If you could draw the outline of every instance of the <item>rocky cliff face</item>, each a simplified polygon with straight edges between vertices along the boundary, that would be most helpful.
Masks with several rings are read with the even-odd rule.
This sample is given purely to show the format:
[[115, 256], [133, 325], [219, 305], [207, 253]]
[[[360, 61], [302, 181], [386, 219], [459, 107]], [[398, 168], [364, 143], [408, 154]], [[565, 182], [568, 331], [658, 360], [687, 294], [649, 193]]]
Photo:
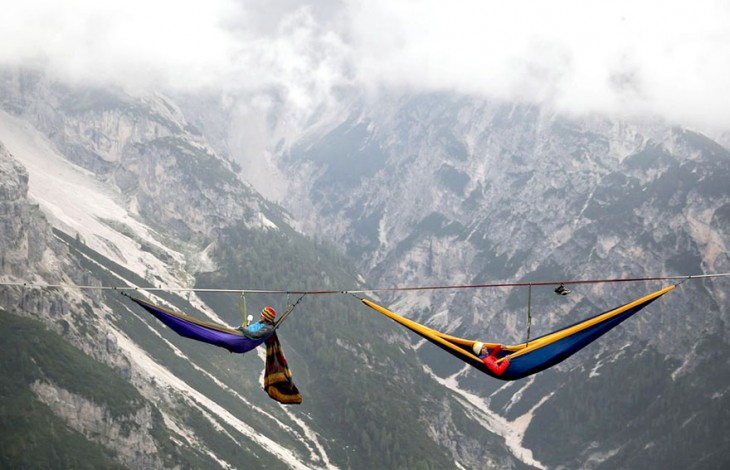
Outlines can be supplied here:
[[[90, 277], [68, 259], [68, 253], [61, 244], [55, 240], [49, 224], [37, 205], [28, 200], [28, 173], [12, 156], [0, 142], [0, 242], [2, 246], [2, 257], [1, 268], [4, 279], [27, 279], [27, 283], [38, 283], [57, 284], [65, 282], [94, 283], [95, 279]], [[68, 315], [69, 306], [61, 293], [32, 291], [5, 287], [0, 292], [2, 303], [6, 307], [20, 307], [27, 312], [32, 312], [37, 316], [53, 319], [57, 328], [68, 327], [64, 320]]]
[[[726, 272], [730, 267], [727, 231], [728, 185], [730, 178], [730, 152], [712, 140], [687, 130], [665, 128], [658, 123], [641, 126], [599, 119], [580, 120], [547, 114], [534, 107], [497, 105], [434, 96], [414, 98], [355, 115], [313, 143], [304, 143], [283, 158], [296, 182], [292, 187], [291, 207], [299, 219], [312, 221], [306, 228], [345, 247], [368, 276], [384, 285], [423, 285], [473, 283], [506, 280], [598, 278]], [[472, 328], [486, 320], [515, 337], [519, 332], [484, 307], [497, 301], [488, 291], [467, 299], [463, 296], [437, 300], [431, 312], [445, 311], [435, 321], [453, 328], [463, 322]], [[716, 285], [711, 295], [723, 306], [724, 291]], [[415, 310], [431, 302], [411, 298]], [[606, 286], [594, 288], [594, 294], [606, 293]], [[721, 307], [720, 317], [727, 318], [727, 306]], [[692, 330], [686, 320], [680, 330]]]
[[4, 107], [31, 124], [49, 138], [56, 150], [67, 159], [96, 175], [98, 179], [115, 188], [127, 199], [126, 203], [143, 218], [177, 229], [176, 235], [183, 238], [208, 236], [232, 219], [242, 221], [251, 226], [262, 227], [260, 215], [266, 213], [281, 217], [285, 216], [277, 207], [268, 203], [235, 177], [236, 165], [217, 156], [197, 130], [188, 124], [184, 117], [172, 102], [161, 96], [150, 96], [140, 99], [131, 97], [120, 91], [65, 87], [33, 74], [6, 72], [0, 75]]
[[[65, 245], [54, 236], [50, 225], [38, 206], [28, 199], [28, 173], [0, 143], [0, 242], [2, 246], [2, 280], [12, 282], [22, 280], [30, 284], [65, 284], [89, 286], [100, 285], [100, 281], [92, 276], [74, 261]], [[155, 455], [155, 441], [147, 434], [152, 422], [149, 405], [140, 409], [137, 414], [120, 419], [110, 415], [103, 405], [94, 403], [79, 395], [49, 382], [37, 380], [29, 386], [39, 402], [47, 405], [52, 412], [77, 431], [116, 454], [121, 462], [129, 466], [161, 466], [162, 462]], [[102, 308], [100, 291], [89, 290], [85, 293], [3, 285], [0, 289], [0, 303], [3, 309], [40, 320], [52, 330], [96, 360], [116, 368], [121, 375], [131, 376], [129, 360], [117, 351], [114, 336], [108, 335], [105, 341], [97, 341], [96, 337], [104, 335], [103, 329], [89, 325], [88, 319], [78, 315], [78, 311], [88, 311], [89, 307]], [[38, 339], [28, 338], [31, 345]], [[71, 363], [58, 367], [74, 367]]]
[[100, 444], [114, 452], [118, 460], [126, 466], [131, 467], [160, 468], [164, 466], [164, 461], [159, 458], [159, 450], [151, 433], [153, 420], [150, 405], [140, 408], [131, 416], [114, 417], [107, 408], [49, 382], [36, 381], [30, 387], [40, 402], [45, 404], [71, 428], [82, 434], [89, 440]]
[[42, 218], [37, 206], [33, 207], [27, 199], [28, 185], [28, 173], [8, 152], [6, 148], [0, 144], [0, 169], [3, 179], [1, 196], [3, 243], [2, 270], [3, 274], [18, 276], [26, 276], [42, 266], [40, 262], [47, 248], [47, 240], [51, 238], [49, 228], [38, 221]]

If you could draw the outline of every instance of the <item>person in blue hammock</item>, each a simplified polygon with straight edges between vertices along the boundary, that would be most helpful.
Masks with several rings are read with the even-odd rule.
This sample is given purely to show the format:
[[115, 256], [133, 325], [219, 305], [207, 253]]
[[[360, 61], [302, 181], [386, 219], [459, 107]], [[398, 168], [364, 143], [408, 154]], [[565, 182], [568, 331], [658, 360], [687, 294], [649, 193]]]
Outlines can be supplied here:
[[251, 325], [245, 326], [241, 326], [239, 329], [244, 335], [250, 338], [255, 339], [269, 335], [274, 329], [277, 312], [271, 307], [267, 306], [262, 309], [259, 321]]
[[498, 344], [496, 345], [490, 350], [486, 344], [479, 342], [475, 342], [472, 348], [473, 352], [479, 357], [488, 369], [498, 377], [502, 375], [509, 365], [509, 359], [507, 358], [503, 359], [501, 363], [497, 365], [497, 360], [499, 359], [498, 355], [502, 350], [502, 346]]

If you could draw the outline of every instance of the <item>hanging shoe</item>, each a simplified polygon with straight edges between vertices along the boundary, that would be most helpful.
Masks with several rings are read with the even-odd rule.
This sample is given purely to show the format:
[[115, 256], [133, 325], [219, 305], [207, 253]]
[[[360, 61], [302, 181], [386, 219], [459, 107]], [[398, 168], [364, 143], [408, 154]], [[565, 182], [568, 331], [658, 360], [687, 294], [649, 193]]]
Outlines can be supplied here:
[[571, 292], [569, 289], [565, 288], [563, 284], [559, 285], [554, 291], [556, 294], [561, 295], [567, 295], [571, 293]]

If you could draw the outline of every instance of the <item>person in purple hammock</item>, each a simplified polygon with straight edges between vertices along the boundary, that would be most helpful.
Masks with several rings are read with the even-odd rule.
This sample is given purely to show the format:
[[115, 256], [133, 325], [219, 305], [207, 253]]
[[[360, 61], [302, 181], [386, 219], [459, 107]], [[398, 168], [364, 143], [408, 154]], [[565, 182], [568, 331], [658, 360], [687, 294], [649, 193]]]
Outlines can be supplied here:
[[497, 365], [497, 360], [499, 359], [498, 355], [502, 350], [502, 346], [498, 344], [491, 348], [491, 351], [486, 344], [479, 342], [475, 342], [472, 348], [473, 352], [479, 357], [488, 369], [498, 377], [502, 375], [509, 365], [509, 358], [503, 359], [501, 363]]
[[243, 326], [238, 329], [246, 336], [254, 339], [266, 336], [274, 330], [274, 326], [277, 313], [272, 307], [267, 306], [262, 309], [259, 321], [251, 325], [245, 327]]

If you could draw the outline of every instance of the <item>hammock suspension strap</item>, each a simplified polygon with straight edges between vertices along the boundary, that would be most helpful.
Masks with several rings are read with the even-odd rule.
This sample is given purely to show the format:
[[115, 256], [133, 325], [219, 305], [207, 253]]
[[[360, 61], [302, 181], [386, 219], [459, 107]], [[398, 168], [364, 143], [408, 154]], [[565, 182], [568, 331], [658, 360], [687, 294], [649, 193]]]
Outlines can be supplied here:
[[246, 304], [245, 292], [242, 290], [237, 306], [238, 311], [242, 317], [242, 322], [241, 326], [244, 328], [248, 327], [248, 323]]
[[531, 313], [531, 298], [532, 284], [528, 285], [528, 297], [527, 320], [527, 331], [526, 346], [530, 345], [529, 344], [531, 329], [532, 318]]
[[308, 294], [304, 293], [292, 304], [288, 305], [287, 309], [276, 322], [274, 325], [274, 327], [276, 330], [279, 326], [287, 317], [302, 300], [302, 299]]

